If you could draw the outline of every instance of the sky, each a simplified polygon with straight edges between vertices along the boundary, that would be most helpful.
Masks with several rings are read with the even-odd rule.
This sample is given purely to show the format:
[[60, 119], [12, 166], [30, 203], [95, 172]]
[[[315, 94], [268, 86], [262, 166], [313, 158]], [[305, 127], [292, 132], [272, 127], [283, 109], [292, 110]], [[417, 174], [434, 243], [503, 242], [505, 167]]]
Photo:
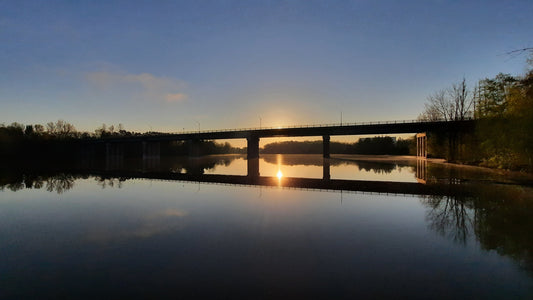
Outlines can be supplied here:
[[0, 1], [0, 123], [43, 124], [61, 119], [74, 124], [79, 131], [92, 131], [104, 124], [122, 124], [126, 130], [175, 132], [195, 130], [281, 126], [332, 123], [355, 122], [415, 119], [422, 112], [428, 95], [465, 79], [471, 87], [480, 79], [494, 76], [501, 72], [519, 76], [527, 70], [526, 57], [507, 55], [509, 51], [533, 46], [533, 1], [365, 1], [84, 1]]

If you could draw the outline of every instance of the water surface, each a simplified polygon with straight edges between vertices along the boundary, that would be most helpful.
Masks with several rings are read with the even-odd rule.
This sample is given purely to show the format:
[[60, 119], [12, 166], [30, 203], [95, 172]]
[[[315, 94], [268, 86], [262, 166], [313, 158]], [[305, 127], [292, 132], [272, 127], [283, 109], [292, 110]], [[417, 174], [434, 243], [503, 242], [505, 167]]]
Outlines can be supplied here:
[[[533, 201], [531, 188], [521, 185], [472, 181], [476, 177], [458, 170], [453, 171], [455, 185], [468, 185], [471, 196], [453, 193], [453, 187], [439, 195], [416, 195], [369, 193], [334, 190], [284, 188], [283, 183], [289, 177], [304, 177], [325, 180], [363, 180], [417, 183], [417, 161], [361, 161], [345, 159], [328, 161], [330, 179], [324, 179], [324, 160], [319, 156], [293, 155], [261, 156], [258, 175], [280, 181], [278, 186], [216, 184], [189, 180], [166, 180], [142, 178], [141, 173], [166, 172], [195, 174], [196, 178], [213, 174], [247, 176], [248, 163], [242, 156], [214, 156], [197, 159], [169, 159], [138, 169], [135, 176], [121, 177], [111, 168], [97, 172], [2, 172], [0, 199], [0, 296], [7, 299], [24, 298], [168, 297], [261, 298], [437, 298], [530, 299], [533, 294], [533, 239], [530, 233], [533, 226]], [[426, 166], [425, 182], [439, 181], [451, 173], [438, 166]]]

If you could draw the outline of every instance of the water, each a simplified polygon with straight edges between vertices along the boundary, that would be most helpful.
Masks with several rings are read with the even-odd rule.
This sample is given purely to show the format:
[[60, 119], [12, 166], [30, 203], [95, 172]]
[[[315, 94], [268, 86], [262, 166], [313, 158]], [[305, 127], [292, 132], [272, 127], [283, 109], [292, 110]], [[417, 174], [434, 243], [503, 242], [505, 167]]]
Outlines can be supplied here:
[[[191, 160], [177, 158], [151, 163], [147, 167], [120, 161], [120, 170], [108, 166], [102, 169], [70, 171], [4, 171], [0, 183], [0, 296], [5, 299], [28, 298], [244, 298], [249, 299], [278, 298], [419, 298], [530, 299], [533, 295], [533, 189], [515, 183], [507, 176], [428, 163], [422, 173], [414, 160], [356, 161], [362, 157], [346, 157], [328, 160], [329, 172], [325, 171], [323, 158], [312, 155], [263, 155], [258, 162], [260, 178], [250, 173], [249, 163], [241, 156], [214, 156]], [[424, 180], [426, 186], [447, 184], [438, 193], [424, 194], [434, 190], [414, 189], [414, 194], [357, 192], [360, 180], [413, 185]], [[290, 177], [312, 178], [316, 180], [292, 182]], [[351, 190], [344, 189], [346, 180], [353, 180]], [[361, 187], [383, 191], [377, 184]], [[323, 182], [334, 182], [321, 190]]]

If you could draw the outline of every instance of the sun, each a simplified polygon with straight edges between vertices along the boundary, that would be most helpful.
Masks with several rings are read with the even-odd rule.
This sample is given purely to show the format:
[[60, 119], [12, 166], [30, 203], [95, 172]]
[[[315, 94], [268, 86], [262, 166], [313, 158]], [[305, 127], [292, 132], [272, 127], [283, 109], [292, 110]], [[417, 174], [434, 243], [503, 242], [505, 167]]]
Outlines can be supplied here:
[[283, 176], [282, 172], [280, 171], [282, 170], [278, 170], [277, 175], [278, 179], [281, 179]]

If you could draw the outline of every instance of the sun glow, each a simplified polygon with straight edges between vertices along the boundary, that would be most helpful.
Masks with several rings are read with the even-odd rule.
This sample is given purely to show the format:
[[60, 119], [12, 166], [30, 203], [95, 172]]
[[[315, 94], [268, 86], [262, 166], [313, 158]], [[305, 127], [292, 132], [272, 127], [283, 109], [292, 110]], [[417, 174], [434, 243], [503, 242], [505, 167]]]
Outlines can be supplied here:
[[277, 175], [275, 175], [279, 178], [277, 179], [281, 179], [283, 176], [282, 172], [280, 171], [282, 170], [278, 170]]

